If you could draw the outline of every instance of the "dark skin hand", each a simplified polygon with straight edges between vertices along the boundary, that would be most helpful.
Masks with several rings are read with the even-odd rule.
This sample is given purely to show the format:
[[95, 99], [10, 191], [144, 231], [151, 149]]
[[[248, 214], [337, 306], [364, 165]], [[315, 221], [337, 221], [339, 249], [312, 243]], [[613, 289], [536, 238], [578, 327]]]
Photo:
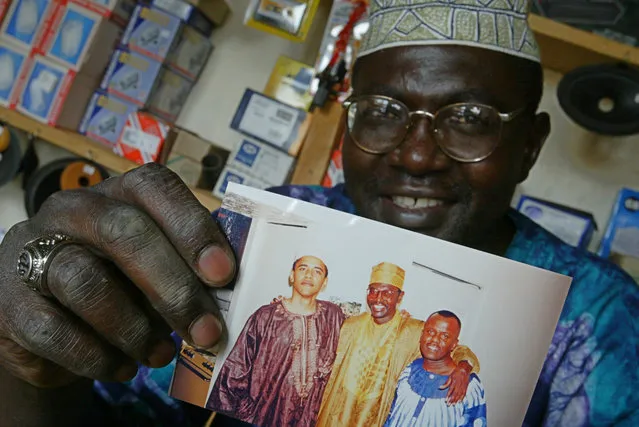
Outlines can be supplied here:
[[[527, 111], [504, 125], [500, 145], [488, 158], [477, 163], [460, 163], [446, 156], [438, 147], [430, 130], [431, 120], [419, 118], [402, 144], [396, 150], [384, 155], [369, 154], [357, 148], [347, 133], [343, 149], [346, 188], [360, 215], [376, 220], [492, 253], [503, 254], [513, 237], [514, 227], [505, 216], [516, 185], [527, 177], [549, 132], [549, 115]], [[412, 110], [425, 110], [433, 113], [443, 106], [458, 102], [477, 102], [494, 106], [501, 112], [510, 112], [529, 105], [531, 98], [527, 93], [528, 83], [514, 77], [522, 74], [528, 64], [524, 60], [484, 49], [458, 46], [415, 47], [386, 49], [359, 59], [353, 82], [355, 95], [386, 95], [401, 101]], [[407, 211], [392, 203], [392, 196], [439, 199], [444, 202], [442, 206]]]
[[[209, 348], [219, 340], [223, 332], [218, 310], [207, 288], [227, 284], [235, 272], [234, 260], [225, 238], [210, 215], [175, 174], [160, 166], [151, 164], [106, 181], [91, 189], [61, 192], [50, 197], [35, 217], [12, 228], [0, 246], [0, 360], [4, 370], [0, 377], [6, 377], [6, 372], [33, 386], [40, 388], [63, 387], [83, 378], [107, 381], [125, 381], [137, 374], [136, 362], [159, 368], [169, 363], [177, 352], [169, 333], [174, 330], [196, 347]], [[49, 267], [44, 295], [32, 291], [18, 277], [15, 270], [17, 256], [27, 241], [54, 233], [69, 235], [75, 243], [66, 245], [54, 256]]]

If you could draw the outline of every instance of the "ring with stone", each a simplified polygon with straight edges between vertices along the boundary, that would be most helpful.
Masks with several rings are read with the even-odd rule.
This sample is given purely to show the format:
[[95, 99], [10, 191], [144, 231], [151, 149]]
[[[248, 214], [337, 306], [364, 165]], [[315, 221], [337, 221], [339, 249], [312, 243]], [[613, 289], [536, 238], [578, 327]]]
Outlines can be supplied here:
[[58, 250], [66, 244], [72, 242], [68, 236], [60, 234], [52, 234], [52, 235], [36, 239], [29, 242], [25, 245], [18, 258], [17, 267], [17, 275], [26, 283], [28, 287], [37, 292], [44, 293], [46, 276], [49, 265], [55, 254]]

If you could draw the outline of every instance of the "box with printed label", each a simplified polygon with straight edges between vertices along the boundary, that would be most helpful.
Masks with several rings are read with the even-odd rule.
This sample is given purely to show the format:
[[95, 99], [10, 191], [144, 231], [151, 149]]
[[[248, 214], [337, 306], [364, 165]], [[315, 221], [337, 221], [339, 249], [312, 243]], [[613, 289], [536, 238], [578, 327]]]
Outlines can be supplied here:
[[138, 107], [133, 104], [127, 102], [101, 91], [97, 91], [93, 95], [89, 104], [82, 122], [79, 128], [79, 132], [96, 141], [103, 143], [109, 147], [114, 148], [130, 114], [137, 111]]
[[155, 162], [158, 160], [170, 129], [168, 125], [161, 120], [147, 113], [141, 112], [134, 112], [128, 116], [122, 132], [118, 140], [114, 151], [121, 156], [131, 160], [141, 165], [150, 162]]
[[24, 114], [49, 125], [72, 129], [76, 129], [82, 120], [83, 114], [97, 82], [95, 78], [79, 74], [49, 59], [38, 55], [31, 57], [26, 65], [18, 83], [18, 90], [20, 94], [16, 102], [16, 109]]
[[230, 156], [227, 165], [237, 170], [244, 171], [250, 175], [257, 178], [262, 181], [266, 182], [270, 186], [275, 186], [284, 184], [288, 177], [292, 168], [295, 159], [289, 155], [266, 144], [253, 140], [243, 139], [237, 146]]
[[628, 188], [623, 188], [619, 193], [615, 202], [612, 213], [598, 251], [598, 255], [610, 259], [622, 267], [636, 279], [639, 280], [639, 191]]
[[29, 55], [25, 50], [0, 37], [0, 105], [8, 107], [13, 103], [18, 95], [18, 84], [20, 76], [27, 61]]
[[148, 110], [171, 123], [176, 121], [183, 106], [186, 102], [194, 83], [167, 68], [164, 68], [152, 92], [148, 105]]
[[75, 4], [68, 4], [57, 9], [50, 26], [42, 37], [42, 41], [37, 48], [38, 52], [57, 61], [61, 64], [83, 74], [93, 76], [102, 76], [109, 60], [109, 53], [112, 52], [122, 31], [117, 24], [95, 13], [85, 9]]
[[548, 201], [524, 195], [520, 199], [517, 208], [517, 210], [535, 222], [555, 235], [566, 243], [572, 246], [587, 249], [593, 234], [597, 227], [594, 217], [589, 213]]
[[138, 52], [158, 61], [163, 62], [174, 44], [183, 25], [182, 21], [178, 18], [161, 10], [147, 6], [142, 5], [138, 5], [133, 14], [122, 39], [122, 44], [129, 46], [131, 50]]
[[243, 171], [239, 170], [227, 165], [222, 171], [213, 191], [213, 195], [218, 198], [222, 199], [226, 191], [228, 184], [232, 182], [241, 184], [260, 189], [265, 189], [271, 186], [267, 183], [254, 177]]
[[125, 100], [140, 106], [144, 106], [148, 100], [157, 79], [162, 69], [162, 64], [154, 60], [135, 52], [131, 52], [127, 47], [121, 47], [114, 52], [113, 56], [101, 83], [100, 88]]
[[229, 15], [230, 9], [225, 0], [186, 0], [188, 3], [193, 5], [197, 8], [212, 22], [217, 26], [222, 25], [228, 15]]
[[184, 27], [180, 33], [175, 45], [169, 55], [167, 60], [169, 67], [193, 81], [197, 79], [205, 65], [209, 57], [213, 47], [209, 39], [191, 27]]
[[204, 15], [205, 14], [192, 4], [182, 0], [150, 0], [152, 5], [157, 8], [169, 13], [179, 18], [188, 25], [199, 31], [204, 36], [208, 37], [213, 33], [214, 25], [212, 21]]
[[23, 48], [28, 50], [38, 43], [42, 30], [48, 27], [47, 20], [53, 16], [55, 9], [60, 5], [52, 0], [14, 0], [11, 5], [7, 13], [0, 30], [0, 34], [21, 46]]
[[83, 7], [117, 23], [118, 25], [123, 27], [126, 26], [137, 4], [135, 0], [70, 0], [70, 2], [75, 3]]
[[233, 118], [231, 126], [235, 130], [285, 151], [294, 156], [298, 154], [309, 126], [311, 116], [306, 112], [283, 103], [251, 89], [247, 89]]

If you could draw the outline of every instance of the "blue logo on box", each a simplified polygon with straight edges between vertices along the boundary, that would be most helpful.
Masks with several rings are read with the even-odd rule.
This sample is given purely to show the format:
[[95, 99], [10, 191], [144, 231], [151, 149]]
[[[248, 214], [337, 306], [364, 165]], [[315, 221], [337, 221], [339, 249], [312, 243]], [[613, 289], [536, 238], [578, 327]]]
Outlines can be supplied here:
[[90, 40], [90, 36], [96, 24], [96, 20], [89, 16], [83, 14], [74, 9], [67, 9], [61, 23], [53, 44], [49, 52], [50, 55], [74, 67], [81, 65], [79, 62], [87, 44]]
[[30, 46], [33, 42], [38, 31], [44, 15], [50, 2], [49, 0], [17, 0], [15, 7], [5, 30], [5, 34], [21, 42]]
[[36, 62], [21, 98], [20, 106], [33, 115], [46, 120], [48, 117], [53, 103], [65, 74], [59, 70], [49, 66], [40, 62]]
[[19, 74], [25, 59], [25, 54], [15, 51], [4, 46], [0, 46], [0, 100], [9, 101], [12, 91], [13, 91], [15, 82], [19, 76]]
[[235, 160], [248, 166], [252, 167], [260, 151], [260, 147], [257, 145], [248, 141], [244, 140], [242, 142], [239, 150], [235, 157]]
[[235, 183], [241, 184], [244, 182], [244, 178], [242, 176], [235, 174], [231, 172], [227, 172], [224, 178], [220, 191], [223, 194], [225, 194], [228, 184], [232, 182]]

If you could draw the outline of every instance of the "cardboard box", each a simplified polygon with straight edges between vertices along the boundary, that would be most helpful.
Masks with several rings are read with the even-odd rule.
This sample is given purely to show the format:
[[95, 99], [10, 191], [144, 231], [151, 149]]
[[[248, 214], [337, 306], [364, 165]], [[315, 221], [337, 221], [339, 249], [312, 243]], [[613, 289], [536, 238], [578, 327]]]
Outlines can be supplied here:
[[121, 34], [121, 30], [117, 24], [96, 13], [85, 9], [75, 4], [69, 3], [58, 8], [55, 13], [50, 25], [44, 32], [42, 39], [36, 48], [38, 53], [48, 57], [73, 70], [89, 76], [101, 76], [109, 61], [109, 55], [113, 50]]
[[311, 116], [305, 111], [290, 106], [251, 89], [246, 89], [231, 124], [232, 128], [250, 137], [269, 144], [294, 156], [298, 154], [309, 127]]
[[70, 0], [71, 2], [79, 5], [102, 16], [115, 22], [122, 27], [126, 26], [137, 4], [136, 0]]
[[189, 26], [197, 30], [206, 37], [208, 37], [212, 34], [214, 27], [213, 22], [201, 11], [198, 8], [186, 1], [180, 0], [151, 0], [151, 5], [155, 7], [171, 14], [179, 18]]
[[223, 170], [213, 190], [213, 195], [219, 199], [223, 199], [226, 190], [229, 183], [233, 182], [249, 186], [260, 189], [265, 189], [271, 186], [267, 183], [251, 176], [245, 172], [236, 169], [228, 165]]
[[18, 90], [20, 94], [15, 105], [16, 109], [24, 114], [49, 125], [72, 129], [76, 129], [80, 123], [87, 105], [97, 84], [97, 80], [95, 78], [76, 73], [68, 68], [64, 67], [49, 59], [38, 55], [30, 57], [20, 78]]
[[93, 95], [87, 108], [82, 122], [79, 128], [79, 132], [94, 140], [102, 143], [112, 148], [115, 147], [130, 114], [136, 112], [138, 108], [133, 104], [127, 102], [101, 91], [96, 91]]
[[623, 187], [620, 191], [613, 207], [613, 210], [598, 252], [599, 255], [606, 258], [616, 254], [639, 258], [639, 191]]
[[162, 70], [162, 64], [154, 60], [135, 52], [131, 52], [127, 47], [121, 47], [114, 52], [111, 61], [103, 78], [101, 83], [100, 88], [125, 100], [141, 107], [145, 105], [149, 99], [154, 86]]
[[172, 124], [176, 121], [183, 106], [187, 100], [193, 85], [192, 82], [167, 68], [164, 68], [152, 92], [147, 106], [149, 111]]
[[192, 27], [185, 26], [180, 33], [175, 45], [168, 57], [167, 62], [170, 68], [192, 81], [196, 80], [205, 66], [213, 48], [210, 40]]
[[315, 75], [315, 70], [310, 66], [294, 60], [285, 56], [280, 56], [275, 64], [264, 91], [264, 94], [293, 107], [308, 111], [313, 100], [313, 96], [310, 92], [310, 87]]
[[187, 2], [193, 5], [203, 12], [203, 14], [217, 26], [222, 25], [229, 14], [230, 9], [225, 0], [187, 0]]
[[287, 154], [268, 145], [255, 140], [243, 139], [237, 146], [229, 158], [227, 165], [236, 170], [244, 172], [253, 177], [268, 184], [268, 186], [278, 186], [284, 184], [288, 178], [294, 162], [294, 158]]
[[135, 10], [124, 33], [122, 40], [122, 44], [129, 46], [131, 50], [135, 51], [158, 61], [163, 62], [174, 44], [183, 25], [182, 21], [178, 18], [161, 10], [147, 6], [142, 5], [138, 5]]
[[0, 30], [0, 34], [6, 38], [17, 44], [25, 50], [29, 50], [39, 42], [41, 32], [49, 26], [47, 21], [53, 17], [59, 5], [52, 0], [14, 0], [11, 5], [7, 13]]
[[165, 163], [168, 167], [179, 175], [182, 180], [190, 186], [211, 191], [214, 187], [229, 156], [229, 151], [215, 145], [190, 132], [175, 127], [170, 133], [169, 139], [166, 146], [170, 153]]
[[0, 105], [7, 107], [14, 103], [18, 95], [19, 79], [23, 72], [23, 68], [27, 62], [29, 55], [26, 51], [7, 40], [0, 37]]
[[168, 125], [159, 119], [149, 114], [141, 112], [133, 112], [128, 117], [121, 134], [118, 140], [114, 151], [121, 156], [131, 160], [141, 165], [150, 162], [156, 162], [159, 158], [170, 129]]
[[517, 208], [518, 211], [522, 213], [541, 226], [546, 229], [566, 243], [572, 246], [587, 249], [597, 225], [592, 214], [548, 201], [524, 195], [520, 199]]

